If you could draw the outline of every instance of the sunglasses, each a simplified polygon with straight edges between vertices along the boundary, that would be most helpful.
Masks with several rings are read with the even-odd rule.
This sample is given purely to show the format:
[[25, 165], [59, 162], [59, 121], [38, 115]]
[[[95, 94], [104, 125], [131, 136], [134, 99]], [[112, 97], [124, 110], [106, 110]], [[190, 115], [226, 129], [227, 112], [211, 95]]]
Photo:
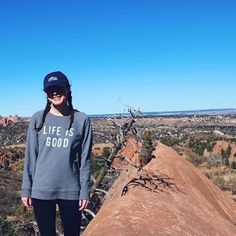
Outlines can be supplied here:
[[57, 86], [51, 86], [45, 90], [45, 91], [48, 96], [52, 96], [55, 92], [56, 94], [65, 95], [66, 93], [66, 89], [65, 87]]

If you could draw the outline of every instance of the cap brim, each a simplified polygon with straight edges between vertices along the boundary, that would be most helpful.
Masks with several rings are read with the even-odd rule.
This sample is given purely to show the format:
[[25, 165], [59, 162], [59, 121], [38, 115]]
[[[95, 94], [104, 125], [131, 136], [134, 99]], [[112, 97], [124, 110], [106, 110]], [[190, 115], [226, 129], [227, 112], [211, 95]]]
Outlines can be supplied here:
[[44, 92], [45, 91], [49, 88], [53, 86], [63, 87], [67, 87], [67, 85], [63, 84], [59, 84], [57, 81], [53, 82], [53, 80], [50, 84], [49, 86], [48, 84], [48, 86], [44, 88]]

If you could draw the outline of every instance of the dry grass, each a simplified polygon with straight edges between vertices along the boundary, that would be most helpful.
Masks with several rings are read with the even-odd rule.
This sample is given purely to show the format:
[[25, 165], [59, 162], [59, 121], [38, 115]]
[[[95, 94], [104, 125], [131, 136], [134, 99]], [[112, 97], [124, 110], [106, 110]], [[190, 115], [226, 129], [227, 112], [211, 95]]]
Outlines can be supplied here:
[[235, 171], [228, 168], [222, 167], [217, 167], [209, 169], [204, 169], [202, 172], [216, 185], [222, 190], [225, 191], [229, 192], [232, 195], [236, 195], [236, 173]]

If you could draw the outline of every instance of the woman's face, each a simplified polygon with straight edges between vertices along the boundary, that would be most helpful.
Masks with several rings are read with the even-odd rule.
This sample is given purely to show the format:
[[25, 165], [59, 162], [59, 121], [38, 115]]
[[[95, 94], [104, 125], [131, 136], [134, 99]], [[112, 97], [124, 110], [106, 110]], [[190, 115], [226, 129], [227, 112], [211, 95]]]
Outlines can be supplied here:
[[58, 106], [63, 105], [67, 102], [68, 90], [66, 87], [56, 86], [51, 86], [44, 92], [46, 92], [48, 99], [53, 105]]

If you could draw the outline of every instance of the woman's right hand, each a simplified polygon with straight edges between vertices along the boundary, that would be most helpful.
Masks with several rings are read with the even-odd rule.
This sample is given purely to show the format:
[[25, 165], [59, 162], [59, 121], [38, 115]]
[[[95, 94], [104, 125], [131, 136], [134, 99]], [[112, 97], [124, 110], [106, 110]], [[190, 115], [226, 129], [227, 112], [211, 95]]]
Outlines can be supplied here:
[[22, 197], [21, 200], [23, 204], [26, 208], [32, 208], [32, 199], [29, 197]]

